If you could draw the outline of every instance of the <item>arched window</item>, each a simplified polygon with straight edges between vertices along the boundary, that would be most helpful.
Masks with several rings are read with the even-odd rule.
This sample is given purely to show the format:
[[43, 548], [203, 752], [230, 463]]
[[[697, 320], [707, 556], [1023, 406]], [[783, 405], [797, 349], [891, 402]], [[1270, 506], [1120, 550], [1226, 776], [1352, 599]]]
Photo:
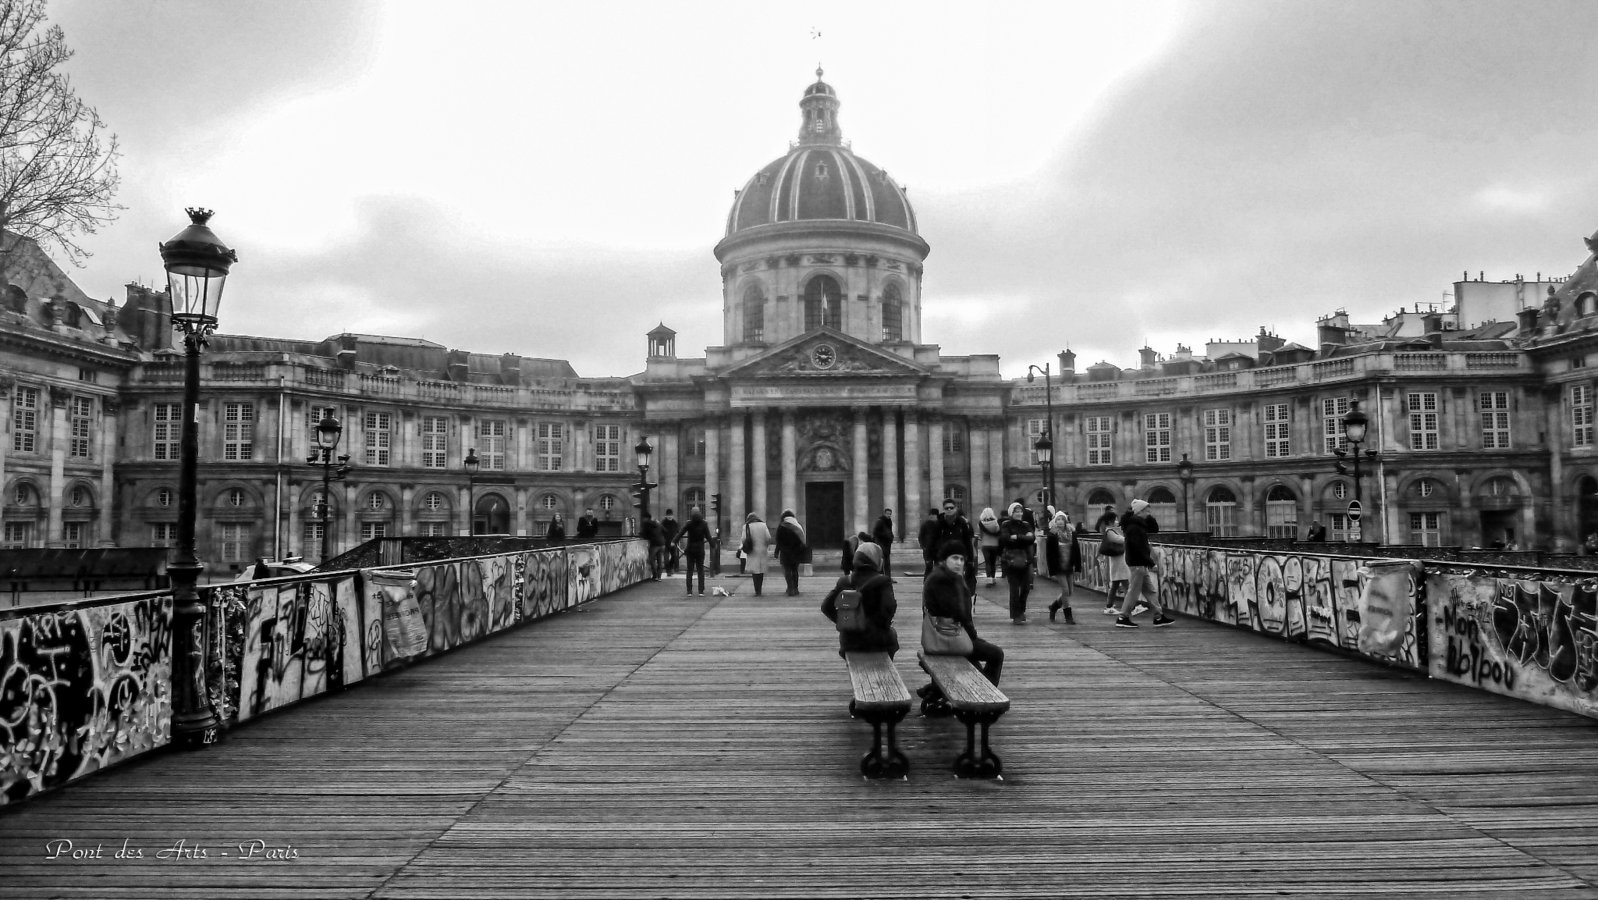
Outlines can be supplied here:
[[164, 507], [170, 507], [176, 502], [176, 493], [170, 488], [163, 487], [158, 489], [155, 495], [155, 501], [157, 506]]
[[804, 293], [805, 331], [808, 331], [823, 327], [838, 328], [841, 321], [843, 293], [837, 281], [829, 275], [818, 275], [807, 283]]
[[1598, 295], [1590, 291], [1579, 295], [1576, 301], [1577, 316], [1582, 317], [1591, 316], [1598, 312]]
[[903, 320], [903, 303], [900, 289], [897, 283], [889, 283], [884, 287], [882, 302], [882, 336], [884, 341], [899, 341], [904, 339]]
[[1088, 496], [1084, 519], [1090, 527], [1102, 513], [1105, 506], [1115, 506], [1116, 498], [1112, 492], [1103, 488], [1098, 488], [1091, 491]]
[[388, 499], [386, 495], [380, 491], [375, 491], [368, 495], [366, 505], [368, 510], [379, 511], [386, 509], [388, 505]]
[[88, 489], [81, 486], [75, 486], [72, 490], [69, 503], [73, 507], [84, 507], [92, 505], [92, 499]]
[[1147, 513], [1153, 516], [1160, 529], [1165, 531], [1176, 530], [1182, 525], [1175, 496], [1169, 488], [1162, 486], [1156, 486], [1149, 491], [1145, 499], [1150, 505]]
[[510, 530], [510, 507], [505, 498], [497, 493], [486, 493], [477, 499], [473, 515], [476, 535], [508, 534]]
[[605, 494], [599, 498], [598, 507], [608, 517], [617, 508], [618, 504], [617, 498], [613, 495], [609, 494]]
[[246, 505], [247, 499], [246, 491], [239, 488], [229, 489], [225, 496], [225, 500], [226, 504], [232, 507], [241, 507]]
[[541, 495], [538, 501], [539, 508], [546, 514], [554, 513], [559, 511], [561, 504], [558, 496], [552, 493], [546, 493]]
[[1294, 539], [1298, 538], [1297, 513], [1298, 506], [1296, 497], [1291, 490], [1284, 485], [1278, 484], [1271, 488], [1266, 497], [1266, 534], [1270, 538]]
[[1237, 507], [1235, 495], [1226, 487], [1218, 486], [1210, 491], [1206, 500], [1206, 521], [1209, 532], [1216, 537], [1232, 537], [1237, 535], [1236, 511]]
[[764, 311], [765, 299], [763, 293], [758, 285], [750, 285], [745, 291], [743, 301], [744, 327], [744, 341], [764, 341]]
[[431, 491], [424, 497], [423, 506], [427, 511], [439, 511], [447, 508], [447, 501], [444, 495], [440, 492], [436, 491]]

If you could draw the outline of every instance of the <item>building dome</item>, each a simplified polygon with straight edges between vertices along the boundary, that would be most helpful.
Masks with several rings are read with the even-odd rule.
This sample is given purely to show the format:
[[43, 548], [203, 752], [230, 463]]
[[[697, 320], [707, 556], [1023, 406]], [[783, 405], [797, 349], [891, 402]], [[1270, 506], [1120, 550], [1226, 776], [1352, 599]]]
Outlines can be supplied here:
[[787, 154], [761, 168], [737, 194], [728, 218], [726, 237], [760, 227], [786, 223], [831, 220], [870, 223], [917, 233], [916, 219], [905, 192], [885, 171], [853, 153], [843, 140], [836, 120], [839, 102], [833, 88], [821, 80], [822, 70], [817, 68], [817, 81], [806, 89], [800, 103], [803, 118], [799, 139]]

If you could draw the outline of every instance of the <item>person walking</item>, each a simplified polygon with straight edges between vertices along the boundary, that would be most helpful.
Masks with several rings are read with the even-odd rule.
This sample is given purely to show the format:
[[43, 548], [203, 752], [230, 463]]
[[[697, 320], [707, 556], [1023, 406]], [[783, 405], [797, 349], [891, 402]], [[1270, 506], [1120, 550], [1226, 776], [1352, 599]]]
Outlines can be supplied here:
[[986, 587], [996, 586], [995, 575], [996, 562], [998, 558], [1000, 527], [999, 519], [991, 507], [985, 507], [980, 515], [977, 528], [980, 550], [986, 569], [987, 580]]
[[1133, 607], [1140, 601], [1145, 602], [1154, 614], [1153, 625], [1160, 628], [1174, 624], [1174, 620], [1167, 616], [1159, 601], [1156, 579], [1158, 568], [1148, 537], [1150, 523], [1144, 514], [1148, 507], [1147, 501], [1133, 500], [1131, 509], [1121, 518], [1120, 525], [1126, 537], [1125, 565], [1129, 568], [1128, 587], [1115, 626], [1123, 628], [1139, 628], [1132, 618]]
[[798, 586], [799, 566], [803, 562], [808, 545], [805, 532], [791, 509], [785, 509], [781, 515], [776, 541], [777, 554], [786, 581], [786, 596], [799, 596]]
[[745, 557], [745, 570], [751, 577], [755, 596], [761, 596], [769, 549], [772, 539], [770, 531], [758, 514], [751, 512], [747, 515], [740, 542], [740, 549]]
[[892, 580], [878, 570], [884, 555], [879, 546], [868, 540], [859, 544], [855, 552], [851, 572], [842, 576], [824, 599], [821, 608], [821, 613], [836, 624], [838, 616], [836, 602], [842, 591], [852, 589], [861, 593], [861, 607], [869, 626], [863, 631], [839, 633], [840, 657], [849, 652], [885, 652], [891, 657], [900, 649], [897, 634], [892, 623], [897, 609]]
[[1054, 621], [1056, 612], [1061, 612], [1066, 623], [1075, 624], [1070, 599], [1074, 593], [1074, 574], [1081, 571], [1080, 548], [1067, 513], [1058, 511], [1050, 525], [1049, 550], [1051, 571], [1055, 572], [1060, 586], [1059, 596], [1049, 607], [1050, 622]]
[[1035, 545], [1035, 536], [1032, 528], [1027, 525], [1023, 517], [1024, 506], [1018, 501], [1012, 503], [1007, 511], [1007, 518], [1002, 522], [999, 541], [1001, 564], [1009, 586], [1009, 609], [1012, 625], [1026, 625], [1026, 602], [1031, 586], [1030, 580], [1031, 564], [1029, 552]]
[[546, 543], [555, 544], [564, 542], [566, 537], [563, 521], [561, 515], [557, 513], [552, 516], [545, 538]]
[[844, 575], [850, 574], [854, 568], [855, 555], [861, 543], [873, 543], [871, 535], [862, 530], [853, 536], [845, 539], [843, 543], [841, 555], [841, 570]]
[[661, 580], [665, 556], [665, 542], [664, 533], [659, 522], [653, 519], [651, 513], [645, 512], [642, 516], [638, 535], [648, 543], [649, 564], [652, 580], [657, 581]]
[[700, 509], [695, 507], [691, 509], [688, 522], [682, 529], [676, 541], [687, 544], [683, 557], [686, 579], [687, 593], [692, 596], [695, 575], [697, 571], [699, 583], [698, 595], [705, 595], [705, 562], [706, 548], [711, 538], [711, 533]]
[[962, 555], [972, 563], [965, 567], [965, 577], [973, 594], [975, 590], [976, 567], [975, 562], [975, 533], [969, 521], [962, 514], [957, 503], [951, 499], [946, 499], [943, 503], [938, 525], [938, 532], [934, 539], [935, 546], [940, 546], [950, 541], [956, 542], [966, 549]]
[[[972, 614], [973, 597], [966, 584], [964, 568], [970, 562], [965, 555], [970, 550], [955, 542], [947, 542], [935, 551], [935, 568], [924, 581], [923, 596], [923, 610], [925, 615], [955, 619], [972, 640], [973, 650], [966, 658], [995, 686], [999, 685], [1004, 657], [1002, 648], [981, 638], [975, 629]], [[933, 683], [919, 689], [918, 694], [924, 698], [938, 690]]]
[[664, 563], [665, 571], [668, 576], [674, 576], [678, 568], [678, 547], [677, 540], [682, 524], [676, 519], [673, 509], [667, 509], [664, 517], [660, 523], [665, 541], [665, 558]]
[[895, 529], [891, 508], [884, 508], [881, 515], [876, 521], [871, 532], [873, 542], [877, 544], [882, 552], [882, 561], [881, 574], [892, 577], [892, 563], [891, 556], [892, 548], [896, 538]]
[[918, 544], [921, 550], [925, 566], [924, 575], [930, 574], [935, 563], [935, 556], [938, 548], [937, 539], [940, 527], [940, 511], [936, 508], [932, 508], [929, 512], [927, 518], [923, 520], [918, 531]]

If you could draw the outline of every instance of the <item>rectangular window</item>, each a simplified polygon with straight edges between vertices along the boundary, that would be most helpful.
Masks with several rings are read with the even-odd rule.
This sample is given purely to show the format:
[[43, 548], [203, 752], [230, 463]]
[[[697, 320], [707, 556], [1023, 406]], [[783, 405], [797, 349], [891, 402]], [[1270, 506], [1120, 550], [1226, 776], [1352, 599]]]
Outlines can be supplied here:
[[1347, 450], [1347, 443], [1343, 429], [1342, 420], [1349, 410], [1349, 397], [1337, 397], [1322, 400], [1322, 405], [1324, 449], [1326, 453], [1332, 453], [1339, 449]]
[[253, 432], [254, 414], [253, 403], [226, 402], [223, 408], [224, 433], [223, 438], [223, 459], [229, 461], [249, 461], [253, 455]]
[[1112, 416], [1085, 416], [1085, 432], [1087, 444], [1087, 465], [1110, 465], [1112, 461]]
[[154, 523], [151, 527], [151, 536], [152, 546], [163, 547], [171, 547], [176, 543], [177, 535], [177, 523]]
[[706, 456], [706, 439], [704, 429], [700, 428], [689, 429], [683, 443], [684, 456], [691, 458], [695, 457], [702, 458]]
[[1336, 512], [1329, 514], [1329, 539], [1333, 541], [1351, 541], [1358, 540], [1359, 536], [1356, 524], [1346, 513]]
[[1143, 415], [1144, 425], [1146, 462], [1151, 463], [1171, 462], [1171, 413], [1147, 413]]
[[478, 424], [478, 454], [482, 470], [495, 471], [502, 471], [506, 469], [507, 435], [507, 422], [503, 420], [480, 420]]
[[322, 420], [328, 417], [337, 418], [337, 406], [331, 406], [311, 405], [307, 411], [307, 428], [312, 437], [312, 442], [314, 447], [317, 427]]
[[1237, 507], [1234, 502], [1211, 502], [1206, 505], [1206, 522], [1209, 532], [1215, 537], [1237, 537], [1236, 511]]
[[13, 443], [12, 450], [16, 452], [35, 452], [37, 448], [38, 410], [40, 392], [38, 388], [20, 386], [15, 389], [13, 404]]
[[541, 422], [537, 424], [537, 433], [535, 451], [535, 467], [541, 471], [561, 471], [563, 464], [563, 427], [561, 423]]
[[1297, 503], [1288, 501], [1268, 501], [1266, 505], [1266, 537], [1293, 540], [1298, 537], [1297, 512]]
[[1290, 456], [1291, 446], [1291, 428], [1288, 403], [1268, 404], [1263, 406], [1265, 454], [1267, 458], [1284, 458]]
[[180, 453], [181, 421], [181, 403], [154, 403], [152, 415], [152, 428], [153, 458], [157, 461], [175, 461], [179, 459]]
[[1438, 395], [1434, 392], [1409, 392], [1407, 396], [1411, 449], [1416, 450], [1438, 450], [1440, 445], [1438, 425]]
[[448, 419], [443, 416], [423, 416], [422, 421], [422, 464], [424, 468], [443, 469], [447, 467], [448, 445]]
[[1593, 415], [1593, 397], [1591, 385], [1586, 384], [1571, 385], [1570, 398], [1573, 432], [1572, 445], [1576, 447], [1592, 447], [1594, 442]]
[[84, 545], [85, 523], [79, 522], [65, 522], [62, 527], [62, 538], [65, 549], [82, 549]]
[[218, 528], [221, 558], [224, 562], [233, 563], [248, 561], [250, 557], [250, 525], [246, 523], [219, 523]]
[[1507, 392], [1488, 392], [1479, 393], [1479, 405], [1481, 418], [1482, 440], [1482, 449], [1509, 449], [1511, 445], [1511, 428], [1508, 396]]
[[952, 423], [946, 423], [942, 432], [943, 451], [947, 455], [963, 454], [965, 449], [964, 433], [958, 426]]
[[386, 536], [386, 522], [363, 522], [361, 525], [361, 539], [363, 543], [367, 541]]
[[93, 399], [86, 397], [74, 397], [72, 401], [70, 427], [71, 431], [70, 456], [74, 458], [87, 459], [91, 457], [91, 449], [93, 426]]
[[448, 536], [448, 523], [444, 522], [423, 522], [421, 526], [422, 535], [429, 537], [444, 537]]
[[318, 520], [308, 520], [303, 523], [303, 530], [302, 553], [311, 553], [320, 554], [321, 550], [322, 536], [324, 532], [324, 523]]
[[596, 472], [621, 472], [621, 428], [617, 425], [601, 425], [594, 428], [594, 451], [595, 457], [594, 466]]
[[1441, 513], [1435, 512], [1410, 513], [1411, 543], [1417, 544], [1428, 547], [1442, 547]]
[[31, 547], [32, 535], [32, 522], [4, 522], [3, 545], [9, 549], [25, 549]]
[[1035, 447], [1036, 442], [1043, 433], [1047, 420], [1040, 418], [1030, 418], [1023, 421], [1024, 433], [1024, 438], [1028, 452], [1029, 464], [1035, 466], [1039, 464]]
[[370, 466], [387, 467], [391, 462], [392, 432], [393, 417], [391, 413], [381, 412], [367, 412], [364, 418], [365, 463]]
[[1205, 453], [1205, 459], [1209, 461], [1222, 461], [1231, 459], [1230, 449], [1232, 420], [1232, 410], [1219, 408], [1203, 410], [1203, 418]]

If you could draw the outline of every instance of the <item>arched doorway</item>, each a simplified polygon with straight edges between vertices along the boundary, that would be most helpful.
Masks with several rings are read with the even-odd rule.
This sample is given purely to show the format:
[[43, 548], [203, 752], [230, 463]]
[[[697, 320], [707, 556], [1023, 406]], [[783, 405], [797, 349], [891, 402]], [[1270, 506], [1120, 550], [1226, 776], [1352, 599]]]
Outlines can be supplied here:
[[1584, 542], [1588, 535], [1598, 532], [1598, 480], [1591, 476], [1584, 476], [1577, 481], [1577, 533], [1575, 537], [1577, 543]]
[[1528, 536], [1521, 533], [1518, 527], [1524, 505], [1524, 498], [1515, 480], [1507, 476], [1495, 476], [1484, 481], [1477, 492], [1476, 500], [1480, 517], [1480, 538], [1482, 547], [1522, 549]]
[[474, 531], [476, 535], [510, 534], [510, 507], [505, 498], [498, 493], [487, 493], [478, 498], [474, 510]]

